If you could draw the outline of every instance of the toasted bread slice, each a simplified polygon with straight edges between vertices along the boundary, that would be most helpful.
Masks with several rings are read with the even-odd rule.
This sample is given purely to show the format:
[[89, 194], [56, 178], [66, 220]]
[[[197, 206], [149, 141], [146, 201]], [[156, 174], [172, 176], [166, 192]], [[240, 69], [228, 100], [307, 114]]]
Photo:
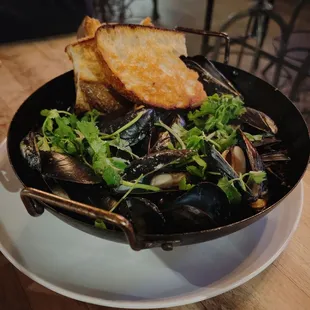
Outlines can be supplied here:
[[134, 102], [166, 109], [182, 108], [183, 109], [199, 106], [207, 95], [204, 90], [202, 85], [198, 80], [198, 74], [194, 71], [188, 68], [179, 57], [187, 54], [185, 42], [185, 37], [183, 33], [171, 30], [139, 25], [118, 25], [102, 25], [96, 32], [96, 36], [97, 47], [102, 57], [105, 67], [105, 75], [112, 87], [124, 96]]
[[[77, 33], [77, 37], [78, 39], [86, 37], [94, 37], [97, 29], [102, 25], [106, 25], [107, 23], [102, 23], [97, 19], [87, 16], [85, 16], [79, 28]], [[145, 17], [140, 23], [140, 25], [147, 26], [154, 26], [150, 17]], [[108, 23], [111, 24], [112, 25], [116, 23]]]
[[101, 62], [96, 51], [96, 43], [93, 38], [88, 38], [79, 41], [66, 47], [66, 51], [73, 64], [75, 77], [76, 95], [76, 100], [75, 109], [77, 113], [88, 111], [95, 108], [104, 113], [110, 113], [124, 108], [123, 101], [124, 99], [119, 96], [114, 90], [109, 89], [104, 71], [103, 72]]

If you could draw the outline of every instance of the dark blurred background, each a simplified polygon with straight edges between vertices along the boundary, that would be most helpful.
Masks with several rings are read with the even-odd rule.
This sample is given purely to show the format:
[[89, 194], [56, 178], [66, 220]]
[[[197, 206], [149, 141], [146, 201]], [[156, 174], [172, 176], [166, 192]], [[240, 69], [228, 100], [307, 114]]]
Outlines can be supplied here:
[[[291, 98], [304, 115], [306, 119], [310, 124], [310, 101], [308, 96], [310, 88], [309, 78], [310, 72], [310, 21], [308, 17], [310, 12], [310, 0], [186, 0], [58, 0], [2, 0], [0, 6], [0, 45], [27, 40], [46, 40], [51, 37], [65, 36], [76, 32], [84, 16], [89, 15], [106, 22], [139, 23], [145, 16], [150, 16], [157, 25], [172, 28], [179, 26], [218, 31], [225, 31], [230, 35], [232, 42], [230, 64], [251, 72], [273, 84]], [[222, 42], [207, 38], [203, 38], [192, 35], [187, 38], [187, 42], [189, 54], [206, 54], [210, 59], [222, 61], [223, 57], [223, 49]]]

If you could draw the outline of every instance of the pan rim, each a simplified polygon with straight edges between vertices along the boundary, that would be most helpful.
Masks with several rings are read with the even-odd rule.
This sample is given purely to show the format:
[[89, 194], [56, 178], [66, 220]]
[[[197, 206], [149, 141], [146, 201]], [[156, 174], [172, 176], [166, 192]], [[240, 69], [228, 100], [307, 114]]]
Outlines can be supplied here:
[[[239, 221], [215, 228], [192, 232], [168, 234], [137, 234], [137, 237], [142, 237], [145, 241], [160, 242], [169, 242], [178, 241], [182, 237], [187, 237], [199, 234], [199, 235], [217, 233], [223, 230], [228, 230], [233, 229], [238, 225], [242, 226], [234, 231], [241, 229], [246, 222], [256, 222], [259, 218], [264, 216], [274, 209], [278, 204], [288, 197], [301, 181], [307, 170], [310, 157], [310, 149], [308, 146], [307, 163], [303, 169], [303, 171], [295, 184], [291, 186], [291, 187], [287, 193], [277, 201], [263, 210], [246, 218]], [[17, 173], [12, 162], [9, 150], [9, 144], [11, 128], [15, 117], [26, 102], [38, 91], [46, 87], [55, 80], [60, 78], [65, 75], [73, 74], [73, 70], [70, 70], [50, 80], [36, 89], [31, 95], [26, 98], [17, 110], [12, 118], [7, 134], [7, 148], [8, 156], [11, 167], [23, 186], [27, 186], [21, 179], [21, 177]], [[289, 98], [275, 87], [266, 81], [249, 73], [244, 70], [228, 65], [213, 61], [211, 61], [215, 66], [219, 65], [229, 67], [230, 70], [236, 70], [247, 75], [253, 76], [258, 80], [259, 80], [281, 94], [287, 101], [289, 101], [292, 107], [302, 120], [302, 125], [308, 132], [307, 141], [310, 146], [310, 136], [306, 122], [302, 114]], [[52, 207], [54, 211], [70, 219], [76, 220], [69, 216]], [[85, 222], [78, 220], [78, 222], [88, 226]], [[121, 230], [118, 235], [125, 235]], [[202, 55], [196, 55], [203, 57]]]

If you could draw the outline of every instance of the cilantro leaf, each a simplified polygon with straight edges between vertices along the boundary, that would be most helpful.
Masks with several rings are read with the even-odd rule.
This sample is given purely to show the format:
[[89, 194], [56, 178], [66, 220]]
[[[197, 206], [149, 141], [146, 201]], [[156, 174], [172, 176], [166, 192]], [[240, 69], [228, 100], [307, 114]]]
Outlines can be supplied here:
[[49, 151], [51, 150], [47, 140], [45, 137], [40, 137], [42, 136], [38, 137], [38, 141], [37, 143], [39, 150], [44, 151]]
[[264, 171], [251, 171], [248, 173], [249, 179], [248, 177], [247, 183], [252, 182], [253, 182], [257, 184], [261, 184], [262, 182], [266, 180], [266, 172]]
[[186, 178], [187, 177], [184, 177], [180, 180], [179, 185], [179, 190], [189, 190], [194, 187], [194, 185], [190, 184], [187, 183]]
[[200, 108], [193, 112], [188, 112], [188, 119], [194, 123], [197, 127], [203, 129], [207, 132], [209, 132], [213, 130], [222, 129], [232, 120], [236, 119], [245, 112], [244, 103], [239, 97], [235, 97], [231, 95], [221, 95], [215, 94], [208, 97], [204, 103], [202, 104]]
[[77, 121], [76, 125], [78, 130], [80, 131], [87, 140], [90, 143], [98, 138], [99, 133], [99, 129], [98, 128], [94, 122], [88, 122], [84, 120], [80, 121]]
[[47, 117], [51, 119], [55, 119], [55, 118], [59, 117], [59, 112], [55, 109], [47, 110], [49, 109], [45, 109], [43, 110], [39, 113], [43, 116]]
[[187, 166], [186, 169], [189, 173], [195, 176], [199, 176], [197, 177], [203, 178], [204, 176], [204, 175], [201, 169], [200, 170], [197, 166], [191, 165], [189, 166]]
[[251, 142], [260, 141], [263, 139], [263, 135], [258, 135], [260, 134], [256, 135], [253, 135], [249, 133], [246, 132], [244, 133], [245, 135]]
[[202, 168], [201, 172], [204, 177], [204, 175], [205, 171], [207, 167], [207, 163], [198, 155], [194, 155], [192, 158], [201, 168], [202, 166]]
[[239, 204], [241, 201], [242, 196], [241, 195], [234, 185], [233, 182], [230, 182], [227, 177], [224, 177], [219, 180], [217, 185], [224, 191], [228, 199], [231, 204]]
[[95, 222], [95, 227], [102, 229], [105, 229], [103, 230], [107, 229], [106, 225], [103, 220], [99, 219], [96, 219]]
[[100, 153], [95, 153], [94, 158], [93, 156], [92, 166], [95, 172], [103, 177], [104, 181], [110, 186], [117, 186], [120, 184], [121, 178], [119, 173], [120, 169], [114, 166], [110, 159], [104, 154]]

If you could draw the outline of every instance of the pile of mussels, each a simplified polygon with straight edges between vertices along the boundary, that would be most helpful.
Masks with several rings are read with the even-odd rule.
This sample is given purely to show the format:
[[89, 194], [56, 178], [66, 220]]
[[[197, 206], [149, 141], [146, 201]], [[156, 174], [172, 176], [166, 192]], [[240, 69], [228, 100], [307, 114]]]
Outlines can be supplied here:
[[[200, 231], [225, 225], [250, 216], [267, 206], [272, 186], [285, 186], [283, 166], [289, 159], [285, 148], [276, 136], [278, 129], [273, 120], [265, 114], [248, 106], [238, 121], [241, 126], [238, 130], [238, 143], [221, 154], [209, 143], [205, 141], [205, 159], [210, 169], [231, 180], [248, 171], [266, 171], [268, 178], [259, 185], [255, 184], [249, 193], [245, 194], [240, 205], [232, 207], [223, 191], [211, 180], [198, 183], [188, 191], [180, 191], [176, 186], [182, 177], [187, 176], [187, 171], [168, 164], [178, 159], [188, 157], [192, 150], [172, 150], [167, 147], [169, 143], [174, 143], [174, 137], [168, 132], [153, 125], [160, 119], [170, 127], [175, 123], [186, 128], [186, 121], [181, 112], [161, 110], [143, 107], [137, 111], [130, 111], [124, 116], [108, 121], [99, 121], [98, 126], [101, 132], [109, 134], [114, 132], [135, 118], [138, 112], [144, 114], [139, 120], [120, 135], [125, 140], [139, 158], [132, 160], [122, 176], [124, 180], [134, 181], [142, 174], [147, 176], [142, 180], [147, 184], [157, 185], [162, 190], [158, 192], [135, 190], [118, 205], [114, 212], [122, 215], [131, 222], [136, 232], [140, 234], [167, 234]], [[126, 191], [122, 186], [110, 190], [88, 166], [78, 159], [62, 153], [39, 151], [36, 142], [36, 132], [30, 132], [21, 142], [21, 151], [29, 166], [39, 171], [52, 193], [104, 209], [111, 210]], [[242, 97], [229, 81], [206, 59], [197, 57], [183, 57], [187, 66], [197, 71], [208, 94], [220, 93], [231, 94]], [[266, 134], [262, 140], [250, 142], [242, 130], [242, 125]], [[106, 229], [118, 229], [108, 224]], [[235, 166], [238, 161], [239, 168]]]

